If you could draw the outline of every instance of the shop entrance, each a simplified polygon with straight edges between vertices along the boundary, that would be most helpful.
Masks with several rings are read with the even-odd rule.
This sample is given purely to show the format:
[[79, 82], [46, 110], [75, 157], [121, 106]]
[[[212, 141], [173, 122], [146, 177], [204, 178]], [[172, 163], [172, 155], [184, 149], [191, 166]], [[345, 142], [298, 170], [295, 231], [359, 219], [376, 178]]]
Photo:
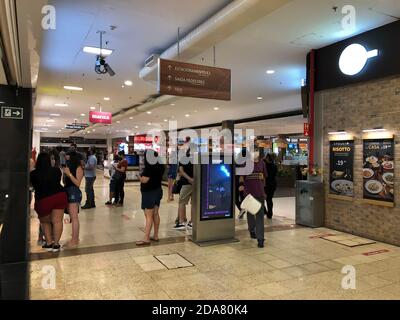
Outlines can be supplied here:
[[[308, 121], [301, 115], [263, 120], [245, 122], [236, 124], [234, 129], [242, 129], [244, 135], [246, 129], [254, 130], [254, 135], [255, 145], [259, 147], [261, 155], [265, 157], [266, 155], [271, 154], [276, 158], [277, 173], [276, 177], [277, 185], [273, 200], [274, 205], [273, 212], [276, 219], [282, 218], [286, 219], [295, 220], [295, 186], [296, 180], [306, 180], [307, 176], [303, 174], [304, 170], [308, 165], [308, 139], [303, 133], [304, 123]], [[239, 151], [244, 141], [235, 141], [235, 150]]]

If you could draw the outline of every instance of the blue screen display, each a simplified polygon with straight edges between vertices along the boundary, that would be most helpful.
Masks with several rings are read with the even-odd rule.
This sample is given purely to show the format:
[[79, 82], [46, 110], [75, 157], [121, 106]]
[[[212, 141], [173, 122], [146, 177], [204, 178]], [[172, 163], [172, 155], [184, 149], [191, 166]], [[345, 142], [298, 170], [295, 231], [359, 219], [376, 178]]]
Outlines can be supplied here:
[[202, 186], [201, 209], [201, 220], [211, 220], [216, 219], [231, 218], [233, 217], [232, 198], [233, 194], [232, 189], [233, 185], [232, 176], [233, 172], [232, 165], [222, 164], [211, 164], [209, 165], [202, 165]]
[[139, 156], [137, 155], [126, 155], [125, 157], [128, 163], [128, 166], [139, 166]]

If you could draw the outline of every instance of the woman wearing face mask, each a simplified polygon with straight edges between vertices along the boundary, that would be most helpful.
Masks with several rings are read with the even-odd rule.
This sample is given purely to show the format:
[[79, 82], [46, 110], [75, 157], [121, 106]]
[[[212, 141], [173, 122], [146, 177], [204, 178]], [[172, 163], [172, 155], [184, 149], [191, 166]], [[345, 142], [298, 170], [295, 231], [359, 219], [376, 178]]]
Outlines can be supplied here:
[[245, 196], [250, 194], [258, 201], [262, 204], [259, 211], [256, 215], [251, 214], [247, 213], [248, 230], [252, 239], [257, 239], [259, 248], [263, 248], [265, 239], [264, 238], [264, 202], [266, 198], [265, 191], [265, 180], [267, 176], [267, 172], [265, 162], [260, 160], [260, 155], [259, 150], [255, 149], [251, 154], [251, 161], [253, 162], [254, 166], [252, 173], [246, 176], [240, 176], [240, 184], [239, 191], [244, 191]]

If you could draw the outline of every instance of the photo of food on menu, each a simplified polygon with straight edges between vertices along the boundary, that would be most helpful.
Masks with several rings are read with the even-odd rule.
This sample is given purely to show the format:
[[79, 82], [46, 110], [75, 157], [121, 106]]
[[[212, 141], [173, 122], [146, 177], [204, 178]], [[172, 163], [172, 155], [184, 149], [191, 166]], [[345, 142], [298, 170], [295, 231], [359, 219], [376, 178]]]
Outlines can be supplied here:
[[394, 202], [394, 139], [369, 139], [363, 141], [363, 189], [364, 199], [377, 200], [377, 201]]
[[354, 193], [353, 173], [354, 155], [354, 143], [353, 139], [348, 141], [330, 141], [330, 194], [344, 196], [349, 197], [353, 197]]

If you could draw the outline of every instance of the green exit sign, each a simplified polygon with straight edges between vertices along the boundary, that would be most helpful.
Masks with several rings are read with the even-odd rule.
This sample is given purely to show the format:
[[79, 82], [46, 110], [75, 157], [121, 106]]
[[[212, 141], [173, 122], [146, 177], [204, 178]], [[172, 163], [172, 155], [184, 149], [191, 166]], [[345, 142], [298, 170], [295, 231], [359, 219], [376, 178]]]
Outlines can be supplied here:
[[12, 107], [2, 106], [1, 109], [1, 118], [6, 119], [13, 119], [22, 120], [23, 118], [23, 108], [19, 107]]

